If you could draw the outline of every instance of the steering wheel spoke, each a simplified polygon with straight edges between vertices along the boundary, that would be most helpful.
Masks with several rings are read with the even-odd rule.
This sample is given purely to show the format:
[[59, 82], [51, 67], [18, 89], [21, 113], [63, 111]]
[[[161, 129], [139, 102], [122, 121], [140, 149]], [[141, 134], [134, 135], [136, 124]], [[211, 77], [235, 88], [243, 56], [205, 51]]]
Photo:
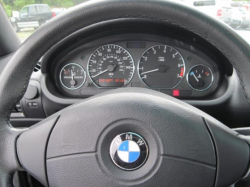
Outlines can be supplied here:
[[27, 131], [21, 134], [17, 141], [17, 153], [20, 163], [24, 169], [30, 173], [33, 177], [37, 178], [40, 182], [46, 186], [48, 186], [46, 170], [46, 162], [45, 164], [46, 157], [47, 145], [49, 138], [51, 132], [59, 117], [59, 115], [53, 115], [53, 116], [49, 118], [42, 121], [36, 125], [32, 127]]
[[18, 136], [25, 130], [18, 130], [13, 128], [7, 124], [3, 124], [6, 123], [2, 121], [0, 127], [0, 151], [1, 149], [0, 158], [0, 186], [4, 186], [9, 185], [7, 186], [12, 186], [12, 179], [15, 171], [20, 170], [22, 169], [19, 163], [16, 153], [16, 143]]
[[239, 179], [244, 177], [249, 167], [250, 155], [249, 144], [241, 138], [238, 138], [239, 134], [232, 130], [224, 126], [219, 122], [215, 120], [209, 119], [211, 120], [206, 120], [207, 125], [212, 136], [216, 152], [217, 160], [217, 174], [216, 178], [217, 178], [215, 186], [229, 186], [229, 184], [233, 184]]

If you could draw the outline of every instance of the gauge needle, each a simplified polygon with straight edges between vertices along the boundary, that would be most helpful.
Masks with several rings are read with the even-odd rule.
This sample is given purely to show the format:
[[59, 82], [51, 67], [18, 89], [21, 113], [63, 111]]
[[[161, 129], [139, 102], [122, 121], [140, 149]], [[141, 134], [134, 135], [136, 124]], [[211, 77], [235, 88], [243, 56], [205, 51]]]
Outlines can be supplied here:
[[91, 77], [94, 78], [108, 71], [108, 69], [105, 70]]
[[71, 75], [72, 81], [71, 79], [70, 83], [73, 87], [76, 83], [76, 81], [74, 79], [74, 75], [72, 69], [71, 71]]
[[74, 75], [72, 69], [71, 72], [72, 80], [74, 80]]
[[152, 70], [141, 73], [141, 75], [150, 73], [154, 72], [159, 71], [159, 69], [156, 69]]
[[199, 80], [193, 72], [191, 72], [191, 76], [192, 74], [198, 83], [199, 81]]

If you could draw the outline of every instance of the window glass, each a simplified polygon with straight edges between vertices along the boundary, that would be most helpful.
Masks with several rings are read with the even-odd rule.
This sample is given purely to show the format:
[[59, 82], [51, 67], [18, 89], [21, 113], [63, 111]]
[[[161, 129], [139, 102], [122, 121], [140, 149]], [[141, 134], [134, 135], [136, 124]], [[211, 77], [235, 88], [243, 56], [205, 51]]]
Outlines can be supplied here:
[[36, 6], [37, 12], [40, 13], [42, 12], [41, 7], [42, 6]]
[[29, 12], [30, 14], [34, 14], [38, 11], [36, 11], [36, 7], [34, 6], [30, 6], [29, 8]]
[[27, 7], [25, 7], [19, 12], [23, 14], [28, 13], [28, 9], [30, 8]]
[[[233, 29], [238, 34], [248, 42], [250, 43], [250, 0], [165, 0], [170, 1], [184, 5], [208, 15], [218, 20], [223, 24], [226, 24]], [[94, 0], [0, 0], [0, 3], [3, 7], [10, 20], [15, 20], [19, 22], [20, 14], [28, 14], [29, 12], [32, 14], [36, 12], [42, 13], [45, 18], [42, 18], [43, 24], [41, 24], [46, 26], [46, 22], [52, 19], [52, 20], [61, 13], [81, 3], [88, 1], [96, 1]], [[26, 28], [14, 28], [23, 43], [37, 28], [38, 24], [35, 25], [37, 26], [26, 24], [30, 26]], [[37, 6], [31, 6], [35, 4]], [[32, 23], [35, 23], [34, 19]], [[33, 8], [36, 7], [36, 9]]]

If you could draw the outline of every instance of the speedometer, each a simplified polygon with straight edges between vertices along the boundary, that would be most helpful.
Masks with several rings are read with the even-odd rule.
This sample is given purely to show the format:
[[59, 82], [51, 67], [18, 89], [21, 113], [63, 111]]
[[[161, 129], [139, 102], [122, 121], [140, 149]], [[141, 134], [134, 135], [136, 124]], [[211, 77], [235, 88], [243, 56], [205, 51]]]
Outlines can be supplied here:
[[88, 66], [88, 72], [89, 76], [93, 83], [95, 85], [100, 88], [123, 87], [127, 85], [131, 80], [133, 76], [134, 72], [134, 62], [129, 52], [122, 47], [117, 45], [112, 44], [108, 44], [100, 47], [93, 52], [89, 59]]
[[157, 45], [150, 48], [146, 51], [143, 54], [139, 62], [138, 67], [138, 72], [139, 76], [144, 84], [148, 87], [157, 89], [158, 88], [167, 89], [171, 89], [177, 86], [183, 78], [185, 73], [185, 63], [182, 56], [181, 55], [177, 50], [170, 46], [164, 45]]

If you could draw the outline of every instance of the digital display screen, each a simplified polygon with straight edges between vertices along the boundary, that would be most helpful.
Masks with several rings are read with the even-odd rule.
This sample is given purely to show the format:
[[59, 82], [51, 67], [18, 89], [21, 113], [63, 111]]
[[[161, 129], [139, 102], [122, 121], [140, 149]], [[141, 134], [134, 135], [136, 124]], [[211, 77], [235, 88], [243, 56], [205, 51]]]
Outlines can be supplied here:
[[144, 42], [127, 42], [126, 46], [127, 44], [127, 48], [146, 48], [146, 43]]
[[125, 80], [124, 79], [114, 78], [109, 78], [107, 79], [99, 79], [99, 85], [102, 87], [123, 87], [124, 85]]

